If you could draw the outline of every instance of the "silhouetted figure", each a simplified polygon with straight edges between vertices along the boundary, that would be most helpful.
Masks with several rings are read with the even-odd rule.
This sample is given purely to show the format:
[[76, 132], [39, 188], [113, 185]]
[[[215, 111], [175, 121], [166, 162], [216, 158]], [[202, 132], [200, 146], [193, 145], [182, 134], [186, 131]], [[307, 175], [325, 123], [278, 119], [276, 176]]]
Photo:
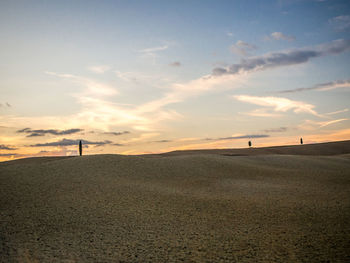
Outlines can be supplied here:
[[252, 145], [251, 141], [248, 142], [249, 147], [253, 146]]
[[81, 157], [82, 155], [82, 142], [80, 139], [79, 146], [79, 151]]
[[300, 138], [300, 144], [303, 144], [303, 140], [304, 139]]

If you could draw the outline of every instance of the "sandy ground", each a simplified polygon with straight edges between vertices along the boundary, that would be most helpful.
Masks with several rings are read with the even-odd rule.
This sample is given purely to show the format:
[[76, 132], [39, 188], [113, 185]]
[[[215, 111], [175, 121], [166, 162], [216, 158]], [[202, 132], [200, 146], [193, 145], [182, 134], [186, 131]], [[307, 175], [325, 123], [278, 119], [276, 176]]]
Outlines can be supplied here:
[[350, 262], [350, 154], [327, 156], [276, 155], [237, 156], [198, 153], [172, 156], [132, 156], [104, 155], [63, 158], [32, 158], [0, 163], [0, 244], [1, 262], [306, 262]]

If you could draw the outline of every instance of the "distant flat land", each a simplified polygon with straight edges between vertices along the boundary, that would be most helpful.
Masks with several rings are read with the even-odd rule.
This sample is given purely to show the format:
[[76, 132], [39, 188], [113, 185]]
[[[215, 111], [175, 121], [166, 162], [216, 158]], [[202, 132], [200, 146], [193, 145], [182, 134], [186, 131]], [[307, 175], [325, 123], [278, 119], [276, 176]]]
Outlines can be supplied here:
[[109, 155], [96, 155], [77, 157], [48, 157], [24, 159], [0, 163], [0, 262], [252, 262], [350, 262], [350, 141], [331, 143], [267, 148], [180, 151], [157, 155], [133, 156]]

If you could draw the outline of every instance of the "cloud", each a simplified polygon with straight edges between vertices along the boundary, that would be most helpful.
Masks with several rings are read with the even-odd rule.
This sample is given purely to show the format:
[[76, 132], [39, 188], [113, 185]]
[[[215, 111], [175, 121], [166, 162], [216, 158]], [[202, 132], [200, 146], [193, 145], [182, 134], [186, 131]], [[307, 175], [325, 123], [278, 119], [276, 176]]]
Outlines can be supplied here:
[[337, 31], [348, 31], [350, 28], [350, 16], [348, 15], [342, 15], [340, 16], [339, 16], [329, 19], [329, 24]]
[[228, 32], [225, 34], [229, 37], [232, 37], [233, 35], [233, 33], [232, 32]]
[[155, 63], [155, 58], [157, 57], [157, 53], [161, 51], [163, 51], [169, 48], [169, 46], [168, 45], [164, 45], [162, 46], [153, 47], [139, 50], [137, 51], [140, 53], [141, 53], [143, 58], [149, 58], [153, 59], [153, 63]]
[[0, 102], [0, 107], [4, 107], [2, 106], [6, 107], [5, 106], [9, 108], [13, 107], [11, 106], [12, 105], [7, 102], [3, 104], [1, 103]]
[[[178, 103], [190, 97], [197, 96], [203, 93], [214, 89], [231, 88], [237, 84], [245, 81], [245, 75], [225, 74], [219, 78], [211, 75], [204, 76], [184, 83], [175, 83], [167, 87], [164, 94], [154, 100], [138, 105], [127, 105], [116, 103], [110, 101], [110, 96], [106, 93], [97, 96], [93, 93], [88, 93], [84, 92], [75, 97], [82, 108], [79, 113], [65, 117], [66, 125], [81, 127], [88, 125], [90, 127], [98, 127], [106, 131], [111, 129], [111, 126], [119, 125], [124, 126], [128, 125], [135, 130], [150, 131], [158, 130], [160, 122], [164, 120], [171, 120], [183, 118], [183, 116], [172, 110], [164, 109], [170, 104]], [[67, 78], [74, 82], [77, 81], [76, 77], [68, 74], [56, 74], [52, 74], [63, 78]], [[90, 82], [82, 82], [88, 90]], [[329, 47], [322, 46], [323, 50], [329, 50]], [[54, 124], [54, 118], [49, 122]], [[330, 47], [335, 48], [334, 43]], [[249, 58], [245, 61], [248, 61], [252, 58]], [[339, 51], [339, 43], [337, 47]], [[224, 67], [223, 71], [227, 71]], [[78, 76], [78, 80], [82, 79]]]
[[307, 91], [314, 90], [323, 91], [327, 90], [331, 90], [341, 88], [350, 88], [350, 80], [338, 80], [334, 81], [325, 83], [318, 84], [311, 87], [302, 88], [292, 89], [281, 91], [278, 93], [291, 93]]
[[115, 143], [114, 143], [110, 145], [117, 146], [125, 146], [125, 144]]
[[244, 95], [238, 95], [236, 96], [232, 96], [236, 99], [240, 101], [249, 103], [261, 106], [269, 107], [273, 108], [274, 111], [279, 112], [285, 112], [289, 110], [293, 110], [296, 113], [301, 113], [303, 112], [311, 114], [320, 117], [320, 115], [315, 111], [312, 109], [316, 106], [299, 101], [294, 101], [286, 98], [276, 97], [263, 97]]
[[131, 133], [128, 131], [124, 131], [122, 132], [105, 132], [102, 134], [113, 135], [118, 136], [126, 134], [127, 134]]
[[8, 145], [0, 145], [0, 150], [15, 150], [18, 148], [14, 148]]
[[139, 52], [144, 53], [152, 53], [165, 50], [168, 49], [168, 45], [162, 45], [164, 46], [160, 46], [149, 48], [139, 50]]
[[268, 40], [279, 40], [294, 41], [295, 39], [295, 37], [293, 36], [286, 35], [281, 32], [274, 32], [269, 35], [271, 36], [266, 36], [265, 39]]
[[17, 156], [19, 154], [15, 153], [0, 153], [0, 156], [3, 157], [13, 156]]
[[229, 137], [215, 138], [207, 138], [204, 140], [213, 140], [217, 141], [224, 140], [229, 140], [246, 139], [259, 138], [263, 138], [270, 137], [270, 135], [264, 134], [254, 134], [252, 135], [247, 135], [233, 136]]
[[277, 113], [268, 111], [268, 109], [264, 108], [260, 108], [262, 109], [256, 109], [249, 112], [240, 112], [238, 113], [242, 114], [255, 117], [281, 117], [282, 115]]
[[[174, 83], [161, 90], [166, 91], [160, 97], [142, 104], [136, 105], [124, 104], [111, 102], [107, 93], [100, 96], [96, 96], [92, 93], [88, 93], [84, 91], [80, 94], [76, 94], [77, 101], [81, 106], [81, 110], [76, 114], [65, 117], [65, 126], [90, 127], [98, 127], [103, 130], [111, 130], [111, 126], [129, 126], [133, 129], [143, 131], [152, 131], [160, 129], [159, 123], [164, 120], [173, 120], [183, 118], [182, 115], [173, 110], [163, 109], [167, 105], [180, 102], [190, 97], [199, 95], [204, 92], [217, 88], [232, 86], [235, 82], [240, 83], [246, 80], [244, 76], [237, 77], [229, 75], [219, 78], [215, 78], [208, 75], [183, 83]], [[47, 120], [46, 123], [57, 123], [53, 117], [51, 121]], [[68, 74], [58, 75], [65, 79]], [[31, 117], [30, 122], [35, 121]], [[125, 73], [122, 73], [123, 77], [125, 77]], [[72, 81], [76, 81], [73, 77]], [[63, 122], [60, 118], [59, 122]]]
[[350, 109], [346, 108], [345, 109], [332, 112], [326, 113], [326, 115], [333, 115], [341, 113], [348, 112], [349, 110]]
[[230, 47], [231, 52], [238, 55], [243, 56], [249, 55], [249, 53], [257, 48], [255, 45], [251, 44], [248, 43], [241, 40], [238, 40], [235, 44]]
[[125, 81], [129, 82], [132, 81], [136, 81], [138, 77], [138, 74], [131, 72], [125, 72], [115, 71], [116, 76], [122, 80]]
[[276, 133], [285, 132], [289, 129], [286, 127], [281, 127], [279, 128], [274, 128], [262, 130], [266, 133]]
[[32, 137], [43, 136], [47, 134], [56, 135], [65, 135], [77, 133], [83, 131], [83, 129], [71, 129], [65, 130], [47, 129], [48, 130], [41, 129], [33, 130], [29, 128], [23, 128], [25, 129], [17, 130], [17, 133], [24, 133], [29, 134], [25, 137]]
[[321, 128], [322, 127], [323, 127], [333, 124], [340, 122], [342, 122], [348, 120], [347, 118], [345, 118], [341, 119], [333, 120], [329, 121], [319, 122]]
[[88, 88], [86, 93], [87, 93], [94, 96], [101, 96], [105, 95], [109, 96], [118, 94], [117, 90], [108, 84], [102, 83], [92, 79], [73, 75], [69, 74], [60, 74], [53, 72], [48, 72], [47, 70], [46, 74], [66, 79], [68, 79], [75, 83]]
[[[32, 147], [39, 147], [56, 146], [74, 146], [78, 145], [80, 140], [76, 139], [78, 140], [65, 139], [65, 138], [59, 141], [45, 143], [30, 145]], [[83, 145], [102, 145], [111, 144], [112, 142], [108, 140], [102, 141], [97, 141], [97, 142], [85, 140], [81, 140]]]
[[30, 128], [25, 128], [23, 129], [15, 131], [18, 133], [25, 133], [26, 131], [30, 131]]
[[171, 63], [170, 62], [169, 66], [176, 67], [180, 67], [182, 64], [178, 61], [176, 61]]
[[110, 67], [106, 65], [98, 65], [96, 66], [92, 66], [87, 69], [90, 71], [98, 74], [102, 74], [110, 70]]
[[348, 120], [347, 118], [341, 118], [343, 119], [338, 119], [326, 121], [321, 121], [305, 120], [303, 124], [298, 126], [300, 129], [309, 130], [313, 130], [316, 128], [321, 128], [337, 123], [342, 122]]
[[163, 77], [158, 74], [154, 75], [150, 75], [138, 72], [128, 72], [114, 71], [114, 72], [118, 78], [126, 82], [131, 82], [140, 85], [145, 85], [164, 88], [163, 87], [166, 85], [172, 80], [167, 77]]
[[310, 59], [323, 56], [337, 54], [344, 52], [350, 49], [350, 40], [339, 39], [325, 44], [310, 48], [297, 49], [286, 51], [269, 53], [261, 56], [250, 57], [245, 59], [241, 59], [240, 63], [231, 65], [225, 68], [221, 67], [214, 68], [212, 74], [215, 76], [219, 76], [227, 74], [236, 75], [236, 74], [253, 72], [260, 70], [260, 71], [278, 67], [300, 64], [308, 62]]
[[[110, 101], [111, 97], [109, 92], [96, 93], [90, 91], [91, 80], [84, 81], [85, 79], [78, 76], [73, 76], [69, 74], [62, 74], [50, 73], [53, 75], [63, 78], [67, 78], [74, 82], [82, 80], [81, 84], [87, 89], [79, 93], [74, 95], [81, 108], [79, 112], [66, 117], [64, 120], [66, 125], [82, 127], [98, 127], [103, 130], [110, 130], [112, 126], [123, 126], [130, 125], [132, 129], [147, 131], [153, 130], [153, 126], [161, 120], [178, 118], [180, 116], [176, 112], [169, 110], [163, 110], [159, 108], [150, 111], [142, 109], [145, 104], [137, 105], [117, 103]], [[46, 123], [51, 123], [62, 122], [62, 118], [58, 119], [53, 117], [46, 120]], [[38, 122], [40, 119], [30, 118], [30, 122], [34, 121], [34, 119]]]
[[156, 141], [153, 141], [153, 143], [165, 143], [172, 142], [172, 140], [160, 140]]
[[[227, 76], [220, 78], [214, 78], [209, 75], [207, 75], [194, 80], [192, 80], [186, 83], [176, 83], [171, 86], [169, 92], [165, 94], [160, 98], [141, 105], [137, 109], [137, 111], [144, 112], [157, 112], [163, 107], [167, 105], [177, 103], [182, 101], [190, 97], [195, 96], [218, 87], [228, 85], [233, 86], [234, 82], [241, 83], [244, 81], [244, 77], [240, 78], [236, 78], [235, 76]], [[172, 114], [176, 116], [176, 112]]]

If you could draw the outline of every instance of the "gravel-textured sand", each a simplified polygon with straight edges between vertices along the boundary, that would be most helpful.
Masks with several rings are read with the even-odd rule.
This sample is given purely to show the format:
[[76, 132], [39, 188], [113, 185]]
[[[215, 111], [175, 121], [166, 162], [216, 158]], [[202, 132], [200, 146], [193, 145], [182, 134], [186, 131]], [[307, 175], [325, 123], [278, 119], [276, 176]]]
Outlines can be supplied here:
[[265, 155], [253, 156], [227, 156], [215, 154], [193, 154], [163, 157], [105, 155], [64, 158], [36, 158], [0, 163], [0, 244], [1, 262], [201, 262], [350, 262], [350, 155], [322, 156]]

